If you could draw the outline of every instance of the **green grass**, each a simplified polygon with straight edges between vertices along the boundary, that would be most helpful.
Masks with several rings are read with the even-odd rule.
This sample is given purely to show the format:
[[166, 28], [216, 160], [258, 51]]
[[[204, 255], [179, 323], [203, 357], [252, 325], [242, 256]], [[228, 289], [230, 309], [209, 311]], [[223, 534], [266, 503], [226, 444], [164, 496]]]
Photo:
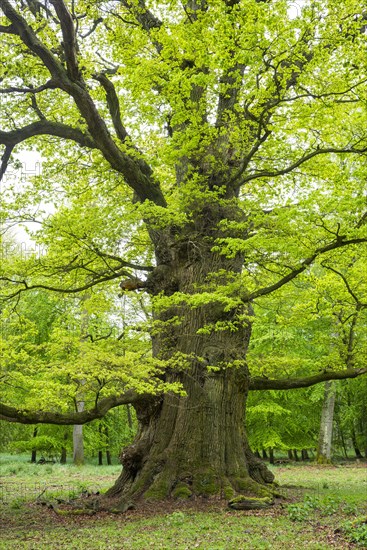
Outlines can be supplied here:
[[86, 489], [93, 492], [103, 491], [110, 487], [121, 471], [121, 465], [99, 466], [92, 464], [87, 464], [82, 467], [77, 467], [72, 464], [31, 464], [27, 455], [7, 455], [1, 454], [0, 459], [0, 474], [1, 478], [0, 493], [0, 501], [11, 502], [13, 498], [29, 500], [37, 496], [43, 491], [49, 496], [55, 493], [62, 493], [66, 495], [71, 493], [80, 492]]
[[219, 506], [208, 508], [201, 506], [191, 507], [165, 507], [162, 512], [157, 511], [129, 512], [125, 515], [99, 514], [92, 516], [59, 516], [55, 512], [35, 503], [35, 495], [31, 490], [35, 480], [41, 486], [53, 487], [66, 495], [65, 489], [77, 492], [83, 487], [104, 489], [109, 487], [120, 471], [120, 466], [102, 467], [90, 465], [83, 467], [52, 465], [30, 465], [20, 458], [3, 456], [0, 465], [3, 484], [24, 485], [24, 495], [9, 494], [1, 506], [1, 519], [4, 525], [0, 542], [0, 549], [86, 549], [90, 550], [127, 549], [167, 549], [235, 550], [250, 549], [311, 549], [315, 550], [363, 548], [365, 524], [358, 523], [357, 518], [366, 513], [367, 487], [367, 469], [363, 466], [323, 467], [298, 465], [272, 468], [288, 499], [267, 510], [248, 512], [231, 511]]

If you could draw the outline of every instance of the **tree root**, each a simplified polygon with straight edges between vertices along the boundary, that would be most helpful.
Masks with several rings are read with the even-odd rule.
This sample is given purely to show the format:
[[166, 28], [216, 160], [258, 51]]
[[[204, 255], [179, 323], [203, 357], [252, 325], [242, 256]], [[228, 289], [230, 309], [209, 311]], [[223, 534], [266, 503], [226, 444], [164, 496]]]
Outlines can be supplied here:
[[261, 498], [255, 498], [243, 496], [238, 496], [228, 502], [228, 506], [232, 509], [239, 510], [247, 510], [262, 509], [267, 508], [273, 505], [274, 501], [269, 497]]

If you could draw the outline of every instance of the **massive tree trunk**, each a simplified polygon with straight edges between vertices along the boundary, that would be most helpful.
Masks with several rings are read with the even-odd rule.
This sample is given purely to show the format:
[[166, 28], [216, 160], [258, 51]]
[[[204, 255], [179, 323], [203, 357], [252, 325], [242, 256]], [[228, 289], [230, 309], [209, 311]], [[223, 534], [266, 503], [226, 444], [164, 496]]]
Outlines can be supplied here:
[[142, 401], [137, 410], [139, 422], [139, 432], [133, 444], [121, 452], [123, 470], [115, 485], [109, 492], [109, 496], [122, 496], [122, 505], [142, 496], [153, 499], [163, 499], [169, 497], [186, 498], [192, 495], [220, 497], [230, 499], [239, 493], [255, 496], [266, 496], [270, 493], [259, 484], [272, 483], [273, 477], [260, 460], [253, 455], [249, 448], [244, 430], [244, 415], [246, 396], [243, 383], [234, 369], [229, 369], [222, 372], [208, 375], [201, 378], [188, 375], [183, 376], [186, 398], [169, 395], [155, 402]]
[[[244, 415], [249, 383], [249, 374], [245, 358], [251, 332], [251, 306], [238, 302], [230, 308], [220, 298], [201, 305], [187, 303], [198, 290], [207, 290], [228, 283], [233, 275], [241, 270], [243, 258], [230, 259], [212, 251], [213, 240], [209, 230], [204, 237], [191, 227], [188, 231], [190, 238], [174, 241], [171, 265], [160, 265], [148, 284], [152, 286], [159, 279], [158, 291], [164, 289], [167, 297], [177, 291], [185, 294], [181, 304], [168, 305], [165, 309], [155, 313], [160, 329], [153, 335], [153, 352], [156, 357], [169, 361], [164, 380], [169, 382], [180, 381], [186, 395], [169, 394], [160, 399], [143, 399], [135, 406], [139, 423], [138, 435], [132, 445], [121, 452], [122, 474], [107, 495], [121, 497], [121, 507], [138, 498], [161, 499], [169, 497], [186, 498], [192, 495], [230, 499], [239, 494], [264, 497], [270, 495], [269, 486], [274, 476], [250, 450], [244, 429]], [[205, 221], [209, 221], [211, 212], [207, 211]]]

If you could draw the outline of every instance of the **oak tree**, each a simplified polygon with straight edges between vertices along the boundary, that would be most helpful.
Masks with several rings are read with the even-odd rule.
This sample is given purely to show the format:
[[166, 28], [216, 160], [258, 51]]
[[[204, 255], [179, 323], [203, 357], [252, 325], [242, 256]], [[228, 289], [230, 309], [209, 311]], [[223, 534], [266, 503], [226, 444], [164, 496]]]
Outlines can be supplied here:
[[[245, 354], [249, 344], [254, 301], [277, 291], [324, 257], [332, 266], [334, 252], [366, 244], [365, 157], [367, 151], [366, 108], [365, 14], [356, 0], [304, 2], [297, 10], [287, 0], [190, 0], [184, 3], [137, 0], [96, 1], [34, 0], [0, 0], [2, 48], [7, 58], [1, 69], [2, 116], [0, 142], [4, 147], [0, 174], [5, 176], [15, 151], [30, 147], [38, 150], [44, 160], [42, 174], [22, 189], [7, 188], [6, 218], [11, 221], [33, 221], [42, 227], [35, 237], [48, 253], [24, 263], [19, 273], [1, 273], [5, 298], [17, 300], [26, 292], [40, 290], [73, 295], [116, 280], [122, 293], [148, 293], [152, 309], [149, 381], [126, 385], [126, 392], [99, 394], [94, 405], [79, 412], [25, 409], [3, 403], [1, 418], [26, 423], [81, 424], [103, 416], [109, 408], [132, 402], [140, 424], [135, 442], [121, 453], [123, 472], [108, 495], [119, 497], [122, 509], [137, 497], [153, 498], [203, 496], [269, 495], [273, 476], [249, 449], [243, 422], [247, 394], [251, 390], [304, 387], [333, 378], [357, 377], [366, 370], [354, 368], [316, 373], [301, 379], [250, 378]], [[52, 215], [41, 207], [46, 203], [54, 205]]]

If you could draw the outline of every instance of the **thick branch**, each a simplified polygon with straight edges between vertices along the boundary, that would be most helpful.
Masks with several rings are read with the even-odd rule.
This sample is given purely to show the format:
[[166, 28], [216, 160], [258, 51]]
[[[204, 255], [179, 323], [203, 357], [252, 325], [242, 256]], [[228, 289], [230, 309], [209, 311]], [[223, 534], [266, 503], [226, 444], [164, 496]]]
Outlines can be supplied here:
[[109, 80], [105, 74], [101, 73], [94, 77], [100, 82], [104, 89], [106, 93], [106, 98], [109, 110], [114, 127], [117, 135], [120, 140], [124, 142], [128, 134], [125, 128], [122, 123], [121, 119], [121, 115], [119, 102], [117, 94], [113, 83]]
[[144, 0], [138, 0], [138, 2], [133, 2], [129, 0], [121, 0], [121, 4], [127, 8], [135, 17], [143, 29], [149, 33], [153, 29], [158, 29], [162, 26], [162, 22], [147, 8]]
[[0, 25], [0, 33], [9, 34], [16, 34], [16, 30], [14, 26], [13, 25], [9, 25], [3, 26], [5, 25]]
[[[160, 20], [146, 7], [145, 0], [139, 0], [136, 2], [129, 0], [120, 0], [122, 5], [131, 13], [137, 22], [140, 27], [146, 31], [149, 36], [151, 36], [151, 29], [155, 30], [160, 29], [162, 25], [162, 21]], [[152, 43], [159, 54], [163, 48], [162, 43], [157, 40], [155, 36], [152, 39]], [[120, 16], [118, 17], [122, 20], [125, 20]], [[131, 24], [131, 21], [126, 23]]]
[[241, 84], [245, 68], [245, 64], [237, 63], [225, 72], [221, 77], [219, 82], [221, 91], [219, 95], [217, 114], [216, 126], [221, 127], [226, 122], [226, 118], [232, 113], [237, 102], [241, 89]]
[[32, 137], [42, 135], [50, 135], [74, 141], [82, 146], [90, 148], [96, 148], [96, 144], [90, 135], [70, 126], [60, 123], [45, 120], [41, 120], [32, 123], [22, 128], [6, 132], [0, 130], [0, 143], [7, 146], [10, 145], [14, 146]]
[[13, 25], [16, 33], [31, 52], [38, 56], [50, 72], [54, 80], [60, 88], [72, 96], [80, 113], [86, 122], [89, 132], [93, 139], [95, 144], [109, 163], [111, 167], [123, 175], [128, 185], [134, 190], [141, 201], [149, 200], [161, 206], [166, 206], [166, 202], [159, 184], [154, 180], [151, 167], [144, 160], [131, 157], [120, 149], [112, 138], [105, 122], [100, 115], [96, 106], [88, 91], [85, 83], [77, 70], [75, 32], [67, 10], [62, 0], [52, 2], [59, 12], [65, 42], [63, 46], [68, 57], [67, 61], [68, 73], [64, 68], [62, 64], [37, 37], [24, 18], [20, 16], [8, 0], [0, 0], [0, 7]]
[[316, 375], [302, 378], [276, 379], [271, 379], [259, 377], [251, 378], [249, 390], [283, 390], [303, 388], [307, 387], [330, 380], [337, 380], [355, 378], [367, 373], [367, 368], [361, 368], [359, 369], [348, 369], [337, 371], [324, 371]]
[[0, 403], [0, 419], [11, 422], [15, 422], [25, 424], [32, 424], [41, 423], [46, 424], [67, 425], [84, 424], [96, 419], [103, 418], [108, 411], [115, 407], [131, 403], [143, 398], [143, 396], [138, 394], [133, 390], [129, 390], [120, 396], [111, 396], [103, 399], [92, 409], [79, 412], [62, 413], [47, 411], [31, 411], [10, 406]]
[[6, 132], [0, 130], [0, 144], [5, 145], [5, 151], [2, 157], [0, 172], [0, 181], [5, 173], [11, 153], [16, 145], [32, 137], [42, 135], [50, 135], [74, 141], [83, 146], [90, 148], [97, 148], [91, 136], [86, 133], [84, 133], [80, 130], [61, 123], [52, 122], [43, 119], [19, 129]]
[[65, 79], [66, 73], [62, 64], [38, 38], [32, 28], [27, 23], [25, 19], [16, 11], [8, 0], [0, 0], [0, 6], [4, 14], [12, 23], [11, 28], [15, 29], [13, 33], [18, 35], [27, 47], [39, 57], [50, 72], [54, 77], [61, 81]]
[[5, 150], [1, 158], [0, 175], [0, 183], [2, 179], [2, 178], [6, 171], [10, 157], [14, 148], [14, 145], [6, 145]]
[[123, 266], [131, 268], [135, 270], [143, 271], [147, 271], [150, 272], [154, 270], [154, 267], [150, 265], [149, 266], [139, 265], [134, 263], [128, 262], [124, 260], [118, 256], [102, 252], [99, 249], [92, 246], [92, 249], [99, 257], [113, 260], [119, 262], [120, 265]]
[[63, 47], [64, 49], [68, 75], [71, 80], [76, 81], [80, 77], [77, 58], [77, 44], [74, 25], [73, 22], [72, 17], [63, 0], [51, 0], [51, 3], [54, 7], [60, 22], [63, 38]]

